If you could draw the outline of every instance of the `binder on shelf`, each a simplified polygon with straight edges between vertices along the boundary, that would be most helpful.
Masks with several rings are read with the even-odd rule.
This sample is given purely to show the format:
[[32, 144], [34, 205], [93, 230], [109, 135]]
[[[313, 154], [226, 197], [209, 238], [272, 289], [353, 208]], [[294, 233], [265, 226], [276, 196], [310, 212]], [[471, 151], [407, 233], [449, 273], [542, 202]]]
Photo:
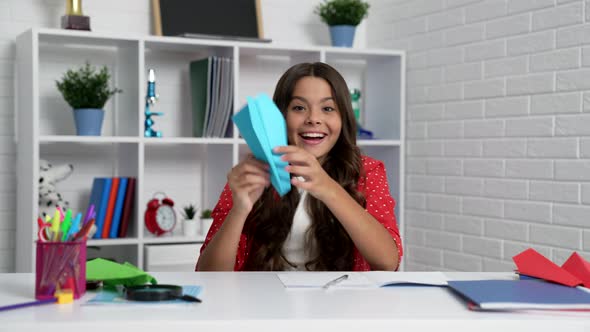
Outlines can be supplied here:
[[105, 239], [109, 237], [109, 232], [111, 227], [112, 221], [118, 189], [120, 178], [116, 177], [112, 179], [112, 183], [106, 212], [101, 235], [101, 238]]
[[213, 57], [209, 57], [200, 60], [192, 61], [189, 66], [191, 92], [191, 96], [193, 115], [193, 137], [203, 137], [206, 126], [207, 119], [209, 115], [210, 90], [211, 84], [210, 85]]
[[115, 205], [114, 212], [111, 225], [109, 232], [109, 238], [117, 238], [118, 233], [120, 225], [122, 214], [123, 206], [125, 199], [126, 190], [127, 188], [128, 178], [120, 178]]
[[87, 212], [90, 205], [94, 205], [94, 207], [96, 215], [95, 222], [98, 220], [98, 213], [100, 209], [101, 200], [102, 198], [102, 194], [105, 183], [105, 179], [103, 178], [94, 178], [93, 181], [90, 197], [87, 209], [86, 210]]
[[233, 110], [233, 60], [229, 58], [211, 56], [206, 58], [190, 62], [191, 97], [193, 114], [193, 136], [198, 137], [224, 137], [228, 131], [230, 116]]
[[97, 208], [97, 214], [95, 222], [96, 227], [96, 231], [92, 237], [96, 239], [101, 238], [104, 222], [108, 204], [111, 187], [112, 182], [112, 178], [99, 178], [103, 183], [103, 184], [100, 196], [100, 205], [95, 205]]
[[214, 137], [223, 137], [226, 132], [226, 129], [228, 126], [230, 115], [233, 110], [233, 61], [228, 58], [224, 58], [222, 67], [223, 69], [222, 82], [220, 87], [220, 91], [222, 91], [222, 106], [218, 112], [219, 118], [218, 126], [214, 129]]
[[212, 137], [212, 129], [216, 120], [217, 116], [217, 111], [219, 107], [219, 101], [220, 87], [219, 89], [220, 80], [221, 62], [218, 57], [213, 57], [213, 62], [212, 79], [210, 89], [211, 93], [210, 96], [211, 100], [209, 112], [209, 116], [208, 120], [206, 124], [205, 135], [207, 137]]
[[120, 225], [118, 232], [118, 237], [123, 238], [127, 236], [128, 227], [132, 216], [132, 212], [134, 207], [135, 197], [135, 191], [136, 179], [133, 177], [129, 177], [127, 183], [127, 187], [123, 207], [121, 220]]

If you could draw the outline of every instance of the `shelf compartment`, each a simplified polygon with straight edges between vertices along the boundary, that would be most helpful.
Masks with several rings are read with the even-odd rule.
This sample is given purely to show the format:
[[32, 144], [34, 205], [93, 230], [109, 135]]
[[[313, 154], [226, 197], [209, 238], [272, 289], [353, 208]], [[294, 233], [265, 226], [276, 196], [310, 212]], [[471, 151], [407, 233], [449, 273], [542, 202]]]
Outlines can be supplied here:
[[39, 135], [75, 135], [76, 132], [72, 108], [68, 105], [57, 88], [55, 82], [61, 79], [67, 70], [82, 67], [87, 62], [98, 70], [103, 66], [107, 67], [111, 76], [109, 83], [110, 88], [116, 87], [122, 89], [122, 93], [115, 94], [104, 106], [104, 117], [102, 129], [102, 136], [138, 136], [138, 111], [137, 102], [138, 98], [139, 42], [131, 40], [121, 40], [88, 38], [80, 36], [74, 38], [58, 35], [46, 35], [42, 34], [38, 36], [39, 45], [38, 54], [38, 81], [34, 83], [37, 87], [39, 98], [39, 110], [38, 114], [40, 123], [39, 130]]
[[186, 144], [217, 144], [221, 145], [226, 144], [232, 144], [236, 141], [231, 138], [200, 138], [192, 137], [194, 138], [178, 137], [168, 138], [167, 136], [162, 138], [143, 138], [142, 141], [147, 145], [163, 145]]
[[202, 243], [185, 243], [183, 244], [151, 244], [144, 246], [144, 266], [146, 271], [151, 272], [177, 272], [181, 271], [186, 272], [193, 272], [198, 258], [200, 254]]
[[[162, 132], [162, 136], [168, 138], [193, 138], [193, 113], [191, 95], [191, 86], [189, 68], [191, 62], [211, 56], [233, 58], [234, 48], [230, 47], [194, 44], [172, 43], [165, 43], [153, 41], [145, 41], [145, 67], [142, 74], [144, 78], [142, 95], [144, 99], [147, 91], [147, 74], [149, 69], [154, 69], [156, 80], [156, 92], [159, 97], [157, 102], [152, 108], [154, 112], [164, 112], [163, 116], [152, 117], [155, 123], [153, 129]], [[144, 117], [142, 114], [142, 122]]]
[[346, 80], [349, 89], [361, 89], [361, 117], [360, 121], [364, 128], [373, 132], [376, 139], [395, 140], [401, 140], [401, 127], [400, 116], [403, 111], [402, 88], [403, 71], [402, 55], [391, 52], [356, 52], [331, 49], [325, 52], [325, 61], [339, 71]]
[[[174, 201], [177, 220], [176, 226], [172, 232], [172, 236], [182, 236], [181, 216], [180, 212], [183, 206], [190, 204], [195, 204], [201, 209], [213, 208], [225, 184], [227, 174], [232, 166], [232, 153], [233, 145], [223, 144], [200, 144], [196, 145], [182, 144], [172, 146], [157, 144], [145, 146], [144, 180], [145, 184], [142, 190], [142, 198], [139, 209], [142, 223], [148, 201], [152, 199], [156, 193], [161, 192]], [[153, 234], [149, 233], [144, 226], [143, 237], [147, 240], [156, 239]]]
[[137, 143], [140, 141], [140, 137], [122, 136], [119, 137], [115, 136], [87, 136], [65, 135], [48, 135], [44, 136], [40, 136], [39, 139], [40, 143], [56, 143], [60, 142], [69, 143], [131, 143]]
[[105, 246], [110, 246], [131, 245], [136, 245], [138, 244], [138, 240], [137, 238], [133, 238], [127, 237], [128, 238], [108, 239], [90, 239], [87, 241], [87, 245], [90, 246], [96, 246], [100, 247]]
[[276, 84], [284, 72], [292, 66], [298, 63], [307, 62], [319, 62], [321, 59], [321, 52], [311, 50], [277, 49], [271, 49], [264, 47], [240, 47], [239, 52], [239, 78], [238, 76], [239, 87], [237, 97], [237, 110], [241, 109], [246, 103], [246, 97], [250, 96], [252, 97], [261, 93], [265, 93], [272, 98]]
[[[55, 185], [74, 213], [80, 212], [84, 213], [87, 211], [94, 178], [99, 177], [138, 177], [138, 158], [139, 148], [137, 143], [87, 143], [65, 142], [52, 142], [39, 145], [39, 158], [44, 159], [55, 165], [72, 164], [73, 172], [67, 178]], [[128, 237], [136, 237], [136, 214], [133, 210], [127, 234]]]
[[[205, 236], [198, 234], [192, 237], [185, 236], [181, 234], [179, 235], [170, 236], [166, 235], [163, 235], [159, 237], [144, 237], [143, 243], [148, 244], [172, 244], [195, 243], [200, 243], [205, 240]], [[198, 222], [200, 221], [195, 221]]]
[[120, 264], [127, 262], [129, 262], [136, 266], [133, 262], [139, 262], [139, 252], [137, 244], [104, 245], [99, 245], [93, 244], [97, 241], [93, 241], [88, 243], [87, 248], [87, 260], [89, 260], [97, 258], [101, 258], [114, 261]]

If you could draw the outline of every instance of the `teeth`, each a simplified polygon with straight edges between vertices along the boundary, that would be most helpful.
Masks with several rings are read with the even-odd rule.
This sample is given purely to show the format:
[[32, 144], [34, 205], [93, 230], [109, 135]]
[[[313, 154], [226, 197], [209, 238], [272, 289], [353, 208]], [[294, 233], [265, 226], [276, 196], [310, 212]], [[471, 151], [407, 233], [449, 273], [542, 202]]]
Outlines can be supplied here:
[[310, 138], [322, 138], [326, 135], [319, 133], [304, 133], [300, 135], [303, 137]]

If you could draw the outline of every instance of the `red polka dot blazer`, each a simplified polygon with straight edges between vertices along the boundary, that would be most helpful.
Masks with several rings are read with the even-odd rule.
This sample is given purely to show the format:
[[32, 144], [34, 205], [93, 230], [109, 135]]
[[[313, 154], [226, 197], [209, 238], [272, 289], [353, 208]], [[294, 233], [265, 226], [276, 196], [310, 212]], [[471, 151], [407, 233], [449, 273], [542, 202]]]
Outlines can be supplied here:
[[[394, 212], [395, 202], [390, 193], [384, 165], [381, 161], [376, 160], [363, 155], [362, 159], [365, 178], [361, 178], [358, 184], [358, 190], [364, 193], [366, 200], [366, 210], [379, 222], [384, 226], [391, 235], [397, 245], [398, 254], [400, 261], [403, 253], [402, 244]], [[226, 184], [221, 194], [217, 204], [212, 213], [214, 220], [201, 249], [203, 251], [221, 226], [232, 207], [232, 194], [228, 185]], [[242, 233], [240, 238], [234, 270], [237, 271], [242, 271], [249, 252], [249, 243], [247, 235]], [[366, 271], [370, 270], [370, 266], [355, 247], [353, 271]]]

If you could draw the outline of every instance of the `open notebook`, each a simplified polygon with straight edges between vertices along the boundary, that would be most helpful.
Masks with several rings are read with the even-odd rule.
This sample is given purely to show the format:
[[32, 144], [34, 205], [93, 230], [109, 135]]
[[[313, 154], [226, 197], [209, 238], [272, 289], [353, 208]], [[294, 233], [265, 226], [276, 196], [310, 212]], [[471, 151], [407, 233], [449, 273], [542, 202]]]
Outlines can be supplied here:
[[447, 286], [447, 278], [440, 272], [394, 272], [372, 271], [370, 272], [332, 272], [278, 273], [277, 276], [286, 288], [322, 288], [329, 282], [338, 278], [344, 275], [348, 275], [348, 278], [330, 287], [332, 288], [372, 288], [392, 286], [402, 286], [406, 285], [413, 286]]

